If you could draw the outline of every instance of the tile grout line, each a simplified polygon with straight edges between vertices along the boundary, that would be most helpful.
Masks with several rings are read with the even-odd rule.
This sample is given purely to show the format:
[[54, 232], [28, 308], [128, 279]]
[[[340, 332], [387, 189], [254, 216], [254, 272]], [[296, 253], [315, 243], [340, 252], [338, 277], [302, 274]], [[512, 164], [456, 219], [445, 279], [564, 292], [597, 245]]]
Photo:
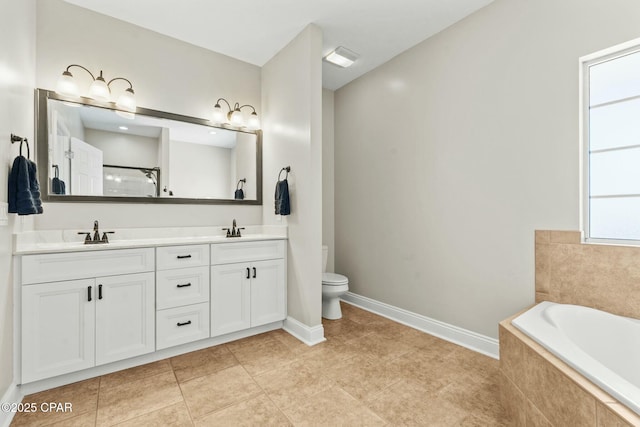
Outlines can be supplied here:
[[188, 404], [183, 392], [180, 381], [178, 379], [173, 365], [171, 362], [171, 358], [168, 358], [168, 362], [179, 389], [182, 397], [182, 401], [187, 410], [192, 426], [195, 426], [195, 422]]

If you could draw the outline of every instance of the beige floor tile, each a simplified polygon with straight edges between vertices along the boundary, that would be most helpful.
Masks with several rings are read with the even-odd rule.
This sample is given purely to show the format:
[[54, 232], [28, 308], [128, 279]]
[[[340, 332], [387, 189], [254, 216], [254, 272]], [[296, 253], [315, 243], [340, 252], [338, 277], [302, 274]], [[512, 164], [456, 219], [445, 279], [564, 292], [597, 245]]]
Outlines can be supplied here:
[[309, 346], [296, 338], [287, 332], [283, 330], [274, 330], [269, 333], [271, 337], [285, 345], [292, 352], [297, 355], [305, 354], [313, 350], [314, 346]]
[[353, 347], [348, 347], [341, 341], [330, 340], [315, 346], [314, 345], [313, 350], [302, 355], [299, 359], [300, 360], [304, 361], [306, 368], [311, 370], [317, 374], [324, 375], [327, 370], [350, 358], [354, 357], [358, 354], [352, 353]]
[[500, 380], [507, 380], [499, 374], [498, 361], [347, 304], [342, 304], [344, 318], [334, 321], [323, 320], [327, 341], [310, 348], [282, 330], [273, 331], [63, 387], [26, 397], [23, 402], [73, 402], [73, 412], [69, 414], [17, 414], [12, 425], [94, 426], [118, 424], [122, 426], [189, 425], [288, 425], [362, 425], [497, 426], [505, 425], [505, 413], [499, 404]]
[[374, 327], [380, 325], [385, 325], [391, 323], [395, 323], [393, 321], [368, 311], [349, 304], [347, 303], [341, 302], [341, 309], [343, 314], [343, 318], [350, 320], [365, 326]]
[[502, 420], [504, 416], [500, 400], [499, 380], [498, 373], [488, 379], [480, 379], [471, 374], [466, 377], [468, 379], [460, 378], [438, 391], [437, 396], [446, 400], [452, 403], [466, 411], [473, 414], [477, 418], [482, 420], [491, 421]]
[[391, 360], [414, 350], [414, 348], [395, 339], [390, 339], [373, 333], [354, 340], [348, 341], [346, 344], [347, 347], [351, 347], [350, 351], [357, 354], [371, 357], [382, 360]]
[[266, 395], [263, 394], [251, 399], [213, 413], [201, 418], [196, 419], [195, 425], [199, 427], [210, 426], [235, 426], [239, 427], [246, 426], [292, 426], [287, 418]]
[[274, 369], [292, 362], [297, 358], [296, 354], [289, 349], [286, 345], [272, 337], [268, 337], [268, 340], [264, 340], [248, 345], [241, 346], [230, 349], [234, 355], [247, 371], [252, 376]]
[[440, 398], [423, 384], [416, 381], [403, 380], [384, 390], [373, 400], [367, 405], [371, 410], [391, 425], [440, 426], [456, 426], [461, 424], [470, 414], [447, 400]]
[[[12, 426], [41, 426], [51, 424], [68, 420], [82, 414], [89, 412], [95, 413], [97, 406], [100, 378], [95, 378], [25, 396], [22, 401], [24, 403], [35, 403], [38, 410], [35, 412], [25, 412], [17, 413], [13, 419]], [[46, 402], [71, 403], [72, 412], [41, 412], [40, 405]]]
[[255, 349], [260, 348], [261, 345], [265, 343], [274, 341], [275, 339], [270, 332], [267, 332], [227, 343], [225, 345], [230, 351], [234, 352], [241, 350]]
[[113, 387], [100, 387], [97, 422], [97, 426], [113, 425], [165, 407], [182, 401], [182, 396], [173, 372], [167, 372], [139, 379]]
[[185, 403], [183, 401], [140, 416], [116, 425], [119, 427], [155, 427], [159, 426], [168, 427], [188, 427], [193, 425], [187, 408]]
[[210, 413], [254, 397], [262, 393], [261, 389], [258, 385], [241, 366], [236, 366], [205, 376], [196, 378], [180, 384], [185, 401], [193, 418], [199, 418]]
[[382, 419], [349, 394], [339, 387], [335, 387], [315, 395], [313, 399], [300, 406], [291, 407], [283, 411], [295, 426], [382, 426], [386, 424]]
[[96, 425], [97, 412], [88, 412], [62, 421], [47, 425], [47, 427], [92, 427]]
[[192, 352], [171, 358], [170, 363], [179, 382], [183, 382], [198, 377], [214, 373], [238, 364], [237, 360], [235, 357], [225, 345], [220, 345]]
[[105, 375], [101, 377], [101, 387], [113, 387], [136, 380], [162, 373], [171, 372], [172, 368], [167, 358], [159, 361], [131, 368]]
[[303, 404], [308, 400], [313, 398], [312, 396], [336, 385], [333, 381], [322, 375], [315, 373], [310, 369], [306, 367], [304, 361], [300, 360], [287, 365], [281, 368], [275, 369], [254, 377], [254, 379], [277, 406], [282, 409], [292, 406], [297, 406]]
[[373, 327], [368, 326], [357, 323], [345, 317], [339, 320], [330, 320], [322, 319], [325, 336], [328, 340], [336, 340], [347, 341], [359, 338], [373, 332]]
[[460, 375], [460, 371], [457, 367], [450, 364], [447, 354], [442, 354], [436, 351], [415, 350], [415, 351], [405, 354], [389, 362], [396, 370], [398, 377], [407, 380], [412, 380], [420, 382], [434, 390], [439, 390], [451, 384], [456, 376]]
[[364, 356], [357, 356], [343, 362], [327, 371], [326, 376], [330, 378], [348, 393], [352, 396], [362, 401], [369, 400], [386, 388], [400, 380], [399, 374], [397, 368], [388, 361], [383, 361]]

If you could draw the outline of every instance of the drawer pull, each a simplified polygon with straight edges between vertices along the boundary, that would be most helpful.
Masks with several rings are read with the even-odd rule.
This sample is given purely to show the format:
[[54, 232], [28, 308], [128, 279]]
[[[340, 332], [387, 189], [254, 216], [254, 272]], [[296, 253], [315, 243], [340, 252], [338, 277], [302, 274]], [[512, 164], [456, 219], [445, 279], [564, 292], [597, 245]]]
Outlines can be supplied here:
[[190, 325], [192, 323], [190, 320], [186, 322], [178, 322], [177, 325], [178, 327], [188, 325]]
[[177, 259], [186, 259], [191, 258], [191, 257], [190, 253], [189, 255], [179, 255], [178, 254]]
[[257, 272], [256, 267], [253, 267], [253, 278], [256, 278], [257, 276]]
[[89, 302], [92, 301], [92, 286], [88, 286], [88, 300]]
[[185, 283], [187, 284], [179, 284], [178, 283], [177, 288], [189, 287], [193, 284], [189, 283]]
[[247, 273], [246, 278], [249, 279], [250, 277], [250, 268], [247, 267], [246, 270]]
[[98, 299], [101, 300], [103, 298], [102, 293], [102, 286], [104, 285], [100, 284], [98, 287]]

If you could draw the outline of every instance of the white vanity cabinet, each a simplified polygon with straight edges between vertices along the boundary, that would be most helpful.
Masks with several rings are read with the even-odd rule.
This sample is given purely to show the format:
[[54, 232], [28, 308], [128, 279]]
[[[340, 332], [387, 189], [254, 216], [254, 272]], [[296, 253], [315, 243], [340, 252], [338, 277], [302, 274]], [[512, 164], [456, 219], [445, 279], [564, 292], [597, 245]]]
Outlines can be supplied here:
[[154, 257], [153, 248], [131, 249], [34, 255], [23, 256], [21, 265], [22, 287], [21, 321], [22, 325], [22, 382], [26, 383], [152, 352], [155, 350], [154, 319], [155, 282], [154, 277]]
[[281, 240], [211, 244], [211, 336], [217, 336], [274, 322], [284, 320], [286, 316], [286, 280], [285, 243]]
[[158, 350], [210, 337], [209, 320], [209, 244], [193, 245], [162, 247], [156, 248], [157, 262], [156, 285], [157, 292], [156, 309], [156, 346]]

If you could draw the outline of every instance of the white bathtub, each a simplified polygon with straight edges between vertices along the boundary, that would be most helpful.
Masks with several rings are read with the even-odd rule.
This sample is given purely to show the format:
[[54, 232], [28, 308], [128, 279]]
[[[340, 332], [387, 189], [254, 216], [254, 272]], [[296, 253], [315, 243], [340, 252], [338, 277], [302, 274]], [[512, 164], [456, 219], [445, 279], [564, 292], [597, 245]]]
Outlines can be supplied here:
[[640, 415], [640, 321], [581, 306], [542, 302], [511, 321], [513, 325], [635, 412]]

